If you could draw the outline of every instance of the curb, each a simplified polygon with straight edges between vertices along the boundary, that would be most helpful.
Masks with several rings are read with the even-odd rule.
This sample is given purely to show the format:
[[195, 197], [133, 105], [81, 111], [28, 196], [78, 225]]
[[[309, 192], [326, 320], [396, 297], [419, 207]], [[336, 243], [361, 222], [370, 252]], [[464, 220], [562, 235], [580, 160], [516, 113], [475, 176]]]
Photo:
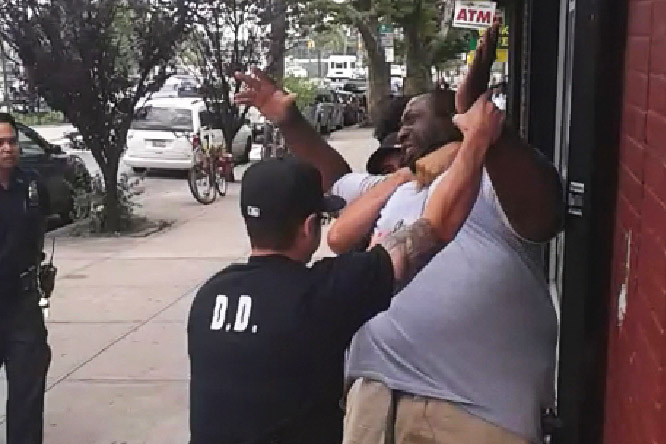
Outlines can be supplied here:
[[84, 218], [61, 227], [55, 229], [50, 231], [45, 234], [45, 238], [70, 237], [69, 233], [90, 222], [90, 218]]
[[141, 238], [146, 238], [151, 236], [171, 229], [178, 224], [177, 222], [172, 220], [159, 220], [157, 225], [146, 228], [143, 230], [135, 233], [114, 235], [110, 233], [107, 235], [82, 236], [72, 235], [76, 230], [86, 224], [90, 223], [91, 219], [90, 217], [73, 222], [67, 226], [60, 227], [46, 233], [45, 235], [45, 239], [63, 238], [78, 239], [118, 238], [119, 237], [140, 239]]

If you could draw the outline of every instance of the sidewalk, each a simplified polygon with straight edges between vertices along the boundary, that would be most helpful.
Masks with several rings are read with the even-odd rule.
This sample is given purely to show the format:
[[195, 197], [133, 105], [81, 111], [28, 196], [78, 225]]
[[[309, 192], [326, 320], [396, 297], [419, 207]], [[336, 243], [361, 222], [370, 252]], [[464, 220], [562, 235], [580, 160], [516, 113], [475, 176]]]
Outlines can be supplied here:
[[[167, 208], [177, 222], [170, 229], [147, 238], [75, 239], [58, 239], [56, 258], [59, 274], [49, 322], [49, 341], [53, 351], [53, 360], [49, 371], [44, 442], [48, 444], [93, 444], [186, 443], [188, 439], [188, 363], [186, 351], [186, 319], [194, 291], [207, 278], [230, 263], [241, 260], [248, 254], [249, 248], [238, 206], [239, 184], [232, 184], [226, 197], [209, 206], [200, 206], [188, 193], [170, 194], [161, 207], [153, 210], [163, 214]], [[333, 134], [332, 143], [359, 169], [376, 143], [370, 140], [370, 131], [348, 130]], [[0, 385], [0, 403], [6, 389], [4, 380]], [[0, 425], [0, 442], [4, 442], [4, 425]], [[331, 253], [325, 248], [318, 252], [319, 256]]]

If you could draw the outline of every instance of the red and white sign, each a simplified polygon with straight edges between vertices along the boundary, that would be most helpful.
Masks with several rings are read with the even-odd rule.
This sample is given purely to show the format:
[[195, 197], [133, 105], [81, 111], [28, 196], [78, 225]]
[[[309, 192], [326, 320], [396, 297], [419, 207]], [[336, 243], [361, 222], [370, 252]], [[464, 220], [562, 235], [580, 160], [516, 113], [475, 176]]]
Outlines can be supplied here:
[[492, 26], [495, 18], [496, 2], [492, 1], [462, 0], [456, 0], [454, 14], [453, 27], [479, 30], [488, 28]]

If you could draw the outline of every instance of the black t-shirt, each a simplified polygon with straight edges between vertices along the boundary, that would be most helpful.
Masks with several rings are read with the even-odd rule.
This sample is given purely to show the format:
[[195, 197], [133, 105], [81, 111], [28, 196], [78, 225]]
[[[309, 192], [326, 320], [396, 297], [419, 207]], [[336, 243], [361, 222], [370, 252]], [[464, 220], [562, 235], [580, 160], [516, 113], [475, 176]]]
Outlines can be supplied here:
[[191, 444], [340, 444], [342, 435], [342, 412], [339, 406], [343, 385], [343, 353], [356, 331], [374, 315], [388, 308], [393, 290], [393, 270], [389, 254], [381, 247], [375, 247], [371, 252], [350, 254], [318, 261], [310, 268], [282, 256], [251, 257], [247, 264], [231, 266], [216, 275], [201, 288], [194, 299], [188, 322], [188, 345], [191, 367], [190, 406]]

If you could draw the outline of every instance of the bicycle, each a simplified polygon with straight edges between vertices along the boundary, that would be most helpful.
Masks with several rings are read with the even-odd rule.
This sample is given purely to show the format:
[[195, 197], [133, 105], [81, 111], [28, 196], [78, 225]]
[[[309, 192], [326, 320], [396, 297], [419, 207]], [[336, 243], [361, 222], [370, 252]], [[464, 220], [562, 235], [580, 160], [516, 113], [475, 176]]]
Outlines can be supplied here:
[[283, 137], [279, 129], [275, 126], [269, 124], [266, 128], [262, 153], [262, 159], [272, 158], [282, 158], [289, 154]]
[[223, 147], [210, 145], [208, 136], [204, 136], [204, 144], [199, 135], [193, 138], [193, 145], [194, 163], [188, 172], [188, 186], [194, 198], [201, 204], [208, 205], [214, 202], [218, 196], [226, 196], [228, 185], [228, 179], [233, 176], [233, 156], [225, 151]]

